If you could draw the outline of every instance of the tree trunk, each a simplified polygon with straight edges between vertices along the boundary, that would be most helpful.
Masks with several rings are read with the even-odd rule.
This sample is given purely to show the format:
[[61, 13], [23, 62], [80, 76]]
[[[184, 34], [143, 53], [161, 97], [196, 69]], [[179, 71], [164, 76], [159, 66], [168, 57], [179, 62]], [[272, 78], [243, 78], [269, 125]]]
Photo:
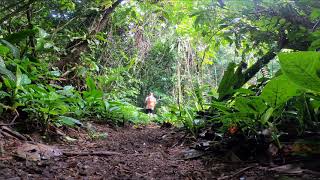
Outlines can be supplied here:
[[272, 50], [270, 51], [262, 57], [260, 59], [244, 72], [241, 75], [241, 77], [239, 77], [239, 81], [235, 84], [234, 89], [238, 89], [240, 88], [260, 71], [261, 68], [265, 66], [273, 59], [274, 59], [278, 51], [274, 50]]
[[108, 19], [108, 17], [115, 9], [123, 0], [117, 0], [116, 2], [112, 4], [112, 6], [104, 10], [102, 15], [101, 17], [97, 17], [93, 22], [89, 28], [89, 34], [92, 35], [96, 35], [96, 34], [104, 29], [107, 23]]
[[[31, 48], [32, 54], [32, 58], [36, 58], [36, 41], [34, 33], [33, 35], [30, 35], [29, 38], [29, 44]], [[33, 29], [32, 18], [32, 14], [33, 8], [32, 10], [32, 5], [30, 4], [28, 9], [27, 11], [28, 27], [31, 31]]]
[[218, 82], [217, 71], [217, 67], [216, 66], [218, 65], [214, 64], [214, 70], [215, 84], [216, 89], [218, 86]]
[[[65, 68], [66, 66], [77, 63], [79, 62], [81, 53], [86, 52], [89, 50], [88, 41], [85, 39], [75, 39], [67, 45], [65, 49], [67, 53], [61, 57], [61, 60], [55, 65], [61, 70]], [[102, 31], [105, 27], [107, 23], [109, 15], [115, 10], [115, 8], [124, 0], [117, 0], [117, 1], [113, 3], [111, 7], [108, 8], [103, 11], [101, 16], [97, 17], [88, 28], [88, 31], [89, 37], [94, 37], [97, 33]]]

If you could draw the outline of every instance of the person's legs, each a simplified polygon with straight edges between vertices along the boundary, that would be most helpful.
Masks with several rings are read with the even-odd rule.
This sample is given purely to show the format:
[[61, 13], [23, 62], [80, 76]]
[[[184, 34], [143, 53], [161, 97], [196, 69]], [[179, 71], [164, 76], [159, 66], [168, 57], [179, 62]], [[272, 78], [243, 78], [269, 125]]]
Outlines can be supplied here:
[[154, 117], [155, 116], [155, 112], [153, 108], [151, 112], [152, 117]]

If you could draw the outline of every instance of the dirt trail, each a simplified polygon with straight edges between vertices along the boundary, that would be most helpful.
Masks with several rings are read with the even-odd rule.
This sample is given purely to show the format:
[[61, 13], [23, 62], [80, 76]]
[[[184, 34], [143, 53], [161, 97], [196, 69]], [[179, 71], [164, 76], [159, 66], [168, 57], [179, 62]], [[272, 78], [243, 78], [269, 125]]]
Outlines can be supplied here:
[[184, 160], [178, 159], [180, 153], [187, 149], [187, 147], [182, 146], [178, 135], [176, 132], [168, 129], [161, 129], [159, 126], [151, 125], [146, 127], [140, 128], [129, 127], [116, 130], [103, 126], [97, 126], [99, 132], [107, 132], [108, 136], [105, 140], [85, 141], [80, 141], [70, 144], [56, 144], [54, 145], [69, 152], [107, 151], [112, 151], [120, 153], [120, 155], [102, 156], [89, 156], [57, 157], [51, 160], [36, 162], [15, 159], [2, 160], [0, 164], [0, 179], [14, 178], [31, 179], [54, 179], [111, 179], [202, 179], [206, 177], [211, 177], [208, 171], [200, 160]]
[[[154, 125], [136, 128], [132, 127], [120, 128], [116, 130], [102, 125], [97, 125], [98, 132], [104, 132], [108, 133], [107, 139], [101, 140], [81, 140], [68, 144], [62, 143], [54, 145], [68, 152], [112, 151], [120, 153], [120, 155], [102, 156], [97, 155], [87, 156], [74, 156], [70, 157], [62, 156], [56, 157], [50, 160], [43, 160], [39, 162], [28, 161], [15, 158], [0, 158], [0, 179], [162, 179], [216, 179], [220, 177], [226, 177], [226, 175], [234, 174], [238, 171], [249, 166], [248, 164], [226, 164], [196, 159], [183, 160], [180, 155], [189, 148], [187, 146], [181, 145], [184, 140], [181, 133], [170, 129], [164, 128]], [[245, 172], [247, 179], [275, 179], [273, 178], [268, 178], [266, 173], [258, 169], [251, 168]], [[7, 152], [14, 148], [14, 144], [7, 144]], [[238, 179], [243, 173], [228, 179]], [[78, 136], [88, 137], [87, 135], [79, 133]]]

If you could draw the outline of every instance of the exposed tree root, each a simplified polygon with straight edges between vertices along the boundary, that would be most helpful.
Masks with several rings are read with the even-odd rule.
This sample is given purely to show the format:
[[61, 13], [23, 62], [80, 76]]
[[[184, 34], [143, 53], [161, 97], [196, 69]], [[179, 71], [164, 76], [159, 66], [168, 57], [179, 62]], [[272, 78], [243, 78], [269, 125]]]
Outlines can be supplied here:
[[64, 152], [62, 153], [66, 156], [105, 156], [118, 155], [122, 155], [122, 153], [115, 152], [111, 151], [97, 151], [93, 152]]
[[252, 166], [246, 167], [242, 169], [231, 175], [225, 176], [218, 178], [218, 180], [222, 180], [231, 179], [239, 175], [244, 172], [253, 168], [257, 166], [258, 165], [254, 165]]
[[1, 134], [6, 137], [12, 137], [20, 140], [27, 141], [28, 139], [24, 136], [17, 132], [11, 129], [6, 126], [0, 126], [1, 132], [0, 130], [0, 134]]

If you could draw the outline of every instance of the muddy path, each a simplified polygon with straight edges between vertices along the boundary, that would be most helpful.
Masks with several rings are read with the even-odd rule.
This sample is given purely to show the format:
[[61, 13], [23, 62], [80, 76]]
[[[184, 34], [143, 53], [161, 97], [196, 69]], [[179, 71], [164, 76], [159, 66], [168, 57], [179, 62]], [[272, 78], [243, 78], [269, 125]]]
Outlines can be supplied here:
[[[77, 132], [73, 136], [79, 136], [81, 140], [70, 143], [59, 143], [54, 145], [68, 152], [103, 152], [110, 151], [119, 153], [119, 154], [107, 156], [99, 155], [77, 156], [62, 156], [56, 157], [50, 160], [43, 160], [36, 162], [23, 160], [8, 156], [1, 159], [0, 164], [0, 179], [217, 179], [223, 177], [227, 177], [244, 168], [251, 167], [233, 177], [225, 178], [226, 179], [239, 179], [239, 177], [244, 176], [248, 179], [274, 179], [267, 173], [258, 169], [254, 166], [246, 164], [227, 164], [204, 160], [206, 158], [190, 159], [182, 159], [183, 155], [190, 148], [182, 133], [172, 129], [164, 128], [155, 125], [151, 125], [144, 127], [128, 127], [115, 129], [101, 125], [96, 125], [97, 131], [108, 133], [107, 138], [102, 140], [96, 140], [84, 139], [88, 135]], [[16, 142], [6, 143], [6, 152], [10, 154], [10, 148], [14, 148]]]

